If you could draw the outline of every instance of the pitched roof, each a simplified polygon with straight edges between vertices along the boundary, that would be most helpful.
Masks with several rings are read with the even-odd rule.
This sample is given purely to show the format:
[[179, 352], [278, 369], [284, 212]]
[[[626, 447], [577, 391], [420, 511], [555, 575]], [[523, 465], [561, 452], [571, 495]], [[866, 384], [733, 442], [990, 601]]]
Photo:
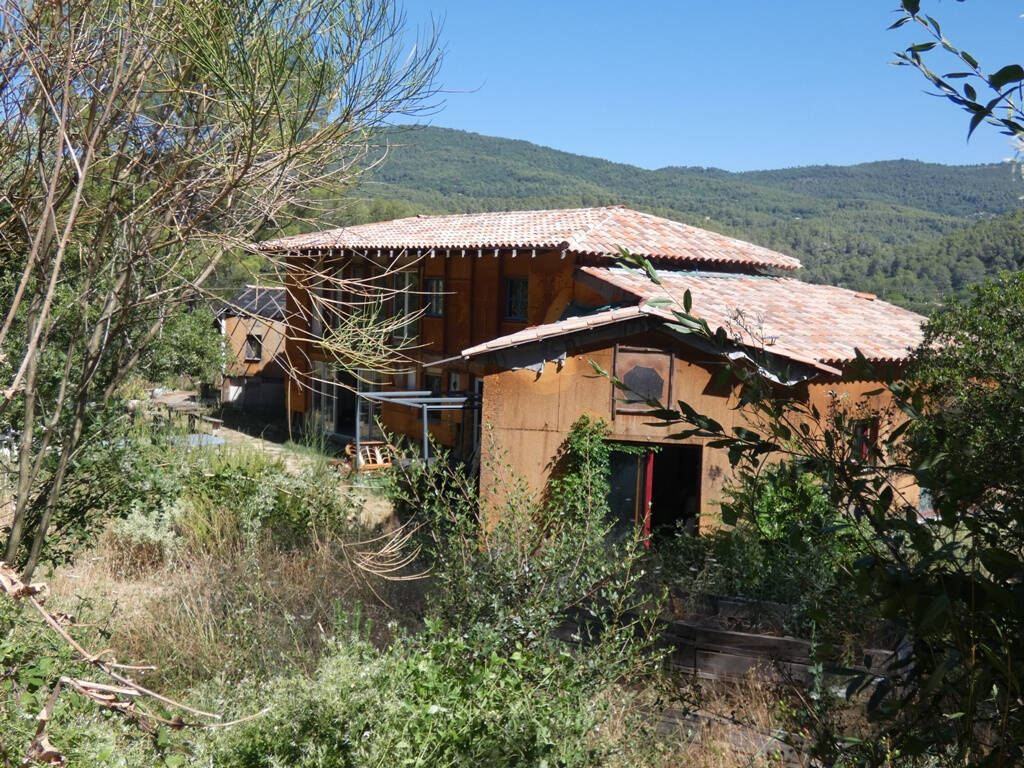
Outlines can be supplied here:
[[286, 299], [285, 288], [254, 285], [247, 285], [244, 289], [229, 300], [228, 305], [220, 313], [225, 316], [249, 316], [281, 320], [285, 318]]
[[632, 319], [643, 317], [650, 313], [643, 306], [639, 305], [615, 308], [589, 314], [565, 318], [554, 322], [531, 327], [489, 341], [463, 350], [461, 355], [468, 358], [491, 351], [509, 348], [574, 332], [592, 329]]
[[[827, 285], [807, 283], [792, 278], [705, 272], [658, 270], [664, 284], [657, 286], [644, 277], [620, 268], [581, 267], [582, 272], [608, 285], [644, 300], [666, 295], [682, 307], [684, 294], [689, 289], [692, 300], [691, 314], [705, 319], [711, 328], [723, 327], [740, 343], [757, 346], [764, 340], [768, 351], [797, 360], [812, 360], [827, 364], [854, 362], [857, 348], [869, 360], [880, 362], [905, 360], [922, 339], [923, 316], [877, 299], [873, 295]], [[674, 319], [670, 309], [652, 308], [653, 312], [668, 320]]]
[[311, 251], [335, 249], [428, 249], [545, 248], [562, 249], [575, 254], [595, 256], [616, 255], [622, 246], [635, 254], [682, 263], [712, 263], [793, 270], [801, 266], [799, 260], [740, 240], [620, 206], [588, 208], [419, 216], [286, 237], [260, 243], [257, 248], [267, 251]]
[[765, 348], [769, 353], [811, 366], [831, 375], [842, 373], [836, 366], [856, 360], [855, 348], [873, 362], [898, 362], [907, 359], [910, 350], [921, 343], [923, 316], [876, 299], [873, 295], [830, 286], [806, 283], [790, 278], [732, 274], [659, 270], [662, 286], [651, 283], [647, 278], [619, 268], [582, 267], [582, 271], [609, 286], [630, 293], [639, 300], [636, 305], [609, 309], [532, 327], [462, 350], [461, 357], [468, 358], [648, 317], [662, 323], [676, 320], [670, 308], [649, 305], [646, 300], [666, 296], [682, 307], [684, 292], [691, 291], [691, 313], [706, 320], [712, 329], [723, 327], [739, 344]]

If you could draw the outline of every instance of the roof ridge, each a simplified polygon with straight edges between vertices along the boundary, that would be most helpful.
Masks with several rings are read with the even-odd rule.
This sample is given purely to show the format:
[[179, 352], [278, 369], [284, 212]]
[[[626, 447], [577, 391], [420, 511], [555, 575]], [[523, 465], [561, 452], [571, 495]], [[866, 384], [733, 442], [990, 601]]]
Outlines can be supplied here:
[[[520, 209], [451, 213], [423, 213], [392, 220], [397, 221], [420, 218], [442, 218], [499, 215], [561, 213], [589, 211], [603, 211], [614, 208], [628, 208], [623, 203], [603, 206], [579, 206], [572, 208], [542, 208], [532, 209], [526, 208]], [[382, 222], [367, 222], [367, 224], [375, 224], [386, 223]]]
[[582, 227], [578, 230], [572, 233], [571, 237], [564, 243], [568, 250], [577, 250], [581, 240], [592, 233], [611, 218], [613, 209], [632, 210], [627, 209], [625, 205], [610, 205], [597, 208], [583, 209], [581, 210], [598, 210], [603, 211], [591, 225]]
[[678, 262], [729, 263], [751, 267], [776, 267], [787, 270], [799, 269], [799, 259], [740, 239], [654, 214], [633, 209], [624, 203], [603, 206], [467, 213], [422, 214], [378, 222], [369, 222], [319, 232], [287, 236], [257, 244], [257, 250], [303, 251], [308, 250], [394, 248], [538, 248], [570, 250], [581, 255], [615, 255], [621, 246], [634, 253]]

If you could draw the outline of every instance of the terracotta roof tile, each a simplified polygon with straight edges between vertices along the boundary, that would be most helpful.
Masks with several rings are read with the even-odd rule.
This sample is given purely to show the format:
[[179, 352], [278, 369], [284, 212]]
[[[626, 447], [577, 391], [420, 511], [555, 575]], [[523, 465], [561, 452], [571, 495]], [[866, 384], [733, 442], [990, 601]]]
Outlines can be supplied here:
[[525, 329], [466, 349], [461, 352], [463, 357], [471, 357], [497, 349], [504, 349], [572, 332], [619, 322], [626, 319], [641, 317], [646, 313], [646, 309], [638, 305], [634, 306], [607, 310], [590, 315], [574, 317]]
[[670, 220], [618, 206], [609, 207], [426, 216], [419, 216], [287, 237], [261, 243], [256, 247], [269, 251], [309, 251], [335, 249], [430, 249], [547, 248], [564, 249], [575, 254], [596, 256], [617, 254], [620, 246], [649, 258], [687, 262], [716, 263], [792, 270], [801, 267], [799, 260], [746, 242]]
[[635, 295], [641, 303], [536, 326], [463, 350], [466, 358], [647, 315], [667, 321], [675, 320], [670, 309], [645, 305], [647, 299], [666, 295], [681, 306], [686, 289], [692, 293], [692, 314], [704, 318], [712, 329], [722, 326], [738, 341], [751, 346], [765, 343], [768, 351], [795, 361], [810, 364], [828, 372], [839, 373], [833, 365], [855, 361], [855, 347], [868, 359], [877, 362], [905, 360], [909, 351], [921, 342], [924, 317], [864, 294], [832, 286], [812, 284], [788, 278], [731, 274], [658, 270], [663, 282], [660, 288], [641, 276], [616, 268], [583, 267], [583, 271], [610, 285]]
[[[585, 273], [644, 300], [660, 296], [670, 297], [681, 307], [686, 290], [691, 292], [693, 314], [706, 320], [711, 328], [724, 327], [745, 344], [756, 344], [764, 337], [769, 351], [797, 360], [814, 360], [825, 364], [849, 362], [856, 359], [854, 349], [858, 348], [867, 359], [877, 361], [899, 361], [907, 358], [909, 350], [921, 343], [923, 316], [877, 299], [873, 296], [833, 286], [808, 283], [791, 278], [717, 273], [658, 270], [664, 285], [656, 286], [646, 278], [618, 268], [582, 267]], [[667, 319], [673, 318], [670, 310], [650, 308], [652, 312]]]

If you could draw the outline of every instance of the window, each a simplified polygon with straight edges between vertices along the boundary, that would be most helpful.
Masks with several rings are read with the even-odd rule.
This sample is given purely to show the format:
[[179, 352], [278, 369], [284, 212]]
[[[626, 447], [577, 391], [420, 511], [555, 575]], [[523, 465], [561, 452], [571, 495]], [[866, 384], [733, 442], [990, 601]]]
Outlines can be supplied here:
[[394, 300], [394, 315], [397, 321], [406, 320], [396, 327], [394, 334], [396, 338], [408, 340], [416, 337], [416, 328], [417, 320], [414, 316], [418, 310], [418, 296], [417, 292], [418, 276], [417, 271], [404, 271], [396, 274], [394, 280], [395, 295]]
[[345, 266], [348, 273], [343, 286], [342, 301], [346, 306], [346, 310], [351, 312], [358, 308], [365, 306], [366, 301], [364, 280], [366, 276], [366, 271], [363, 264], [350, 263]]
[[505, 320], [524, 322], [527, 320], [528, 304], [528, 278], [508, 278], [506, 284], [506, 295]]
[[341, 306], [343, 299], [341, 288], [336, 288], [327, 289], [325, 293], [325, 316], [327, 321], [326, 326], [332, 331], [337, 331], [341, 324]]
[[449, 372], [449, 383], [448, 392], [459, 392], [462, 390], [461, 375], [457, 372]]
[[310, 333], [313, 339], [319, 339], [323, 338], [323, 313], [325, 290], [321, 282], [311, 291], [310, 300]]
[[622, 380], [628, 389], [624, 391], [624, 399], [630, 403], [647, 403], [651, 401], [660, 401], [665, 388], [665, 382], [660, 372], [654, 367], [638, 365], [631, 368], [625, 375]]
[[660, 350], [622, 345], [617, 345], [615, 351], [613, 369], [615, 376], [628, 388], [624, 390], [611, 386], [614, 414], [646, 414], [650, 409], [649, 401], [663, 403], [671, 401], [673, 360], [672, 356]]
[[[360, 407], [360, 430], [361, 440], [379, 440], [384, 438], [378, 423], [378, 419], [380, 415], [380, 403], [363, 398]], [[356, 369], [357, 391], [362, 392], [380, 392], [384, 384], [384, 375], [379, 372], [367, 369]]]
[[438, 318], [443, 316], [444, 304], [444, 282], [443, 278], [427, 278], [424, 282], [424, 286], [426, 298], [425, 317], [431, 317]]
[[[441, 396], [443, 383], [442, 385], [443, 378], [441, 374], [434, 374], [428, 373], [424, 375], [424, 388], [430, 391], [432, 396]], [[428, 410], [428, 423], [440, 423], [440, 411], [436, 410]]]
[[879, 457], [879, 448], [878, 444], [879, 432], [879, 421], [876, 417], [857, 421], [854, 425], [852, 452], [852, 458], [860, 460], [868, 464], [876, 464]]
[[934, 501], [930, 490], [922, 487], [919, 492], [918, 511], [919, 519], [930, 520], [934, 520], [938, 517], [934, 509]]
[[313, 363], [311, 390], [310, 423], [313, 428], [326, 432], [333, 432], [337, 414], [337, 393], [334, 381], [334, 373], [331, 367], [325, 363], [317, 361]]
[[259, 362], [262, 358], [262, 336], [258, 334], [247, 334], [245, 341], [245, 361], [250, 362]]
[[[371, 275], [368, 279], [366, 286], [368, 293], [364, 300], [364, 306], [369, 316], [373, 317], [380, 321], [386, 321], [392, 319], [398, 310], [395, 298], [388, 289], [389, 280], [387, 275], [371, 268]], [[390, 282], [397, 288], [398, 278], [394, 277]]]

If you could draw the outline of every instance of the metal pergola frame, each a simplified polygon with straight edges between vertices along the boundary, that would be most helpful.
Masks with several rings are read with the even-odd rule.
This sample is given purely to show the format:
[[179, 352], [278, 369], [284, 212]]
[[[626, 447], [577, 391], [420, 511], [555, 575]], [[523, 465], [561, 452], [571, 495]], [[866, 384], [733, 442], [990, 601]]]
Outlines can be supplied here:
[[355, 422], [356, 473], [358, 470], [358, 458], [361, 445], [361, 404], [363, 398], [380, 403], [391, 403], [416, 408], [421, 411], [423, 428], [422, 451], [424, 461], [429, 460], [429, 435], [428, 420], [430, 412], [449, 410], [462, 410], [469, 399], [470, 395], [452, 396], [444, 396], [434, 395], [430, 390], [407, 390], [405, 391], [373, 392], [357, 392]]

